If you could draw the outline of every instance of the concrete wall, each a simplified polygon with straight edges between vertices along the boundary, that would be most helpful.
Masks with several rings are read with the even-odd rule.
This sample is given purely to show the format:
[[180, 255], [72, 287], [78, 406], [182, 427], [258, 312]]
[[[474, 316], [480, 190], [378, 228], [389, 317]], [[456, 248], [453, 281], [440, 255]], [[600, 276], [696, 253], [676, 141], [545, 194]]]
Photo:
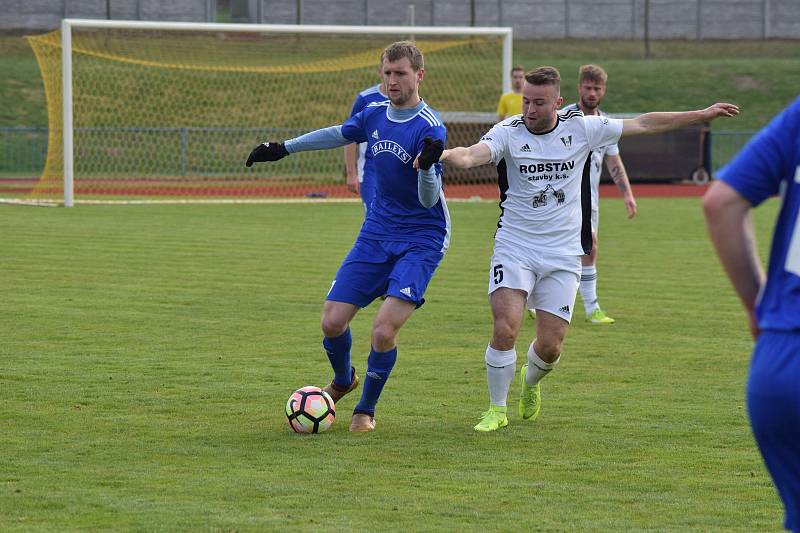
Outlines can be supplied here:
[[[619, 38], [642, 39], [645, 33], [645, 0], [474, 0], [474, 23], [478, 26], [512, 26], [516, 38]], [[723, 39], [800, 38], [800, 0], [649, 0], [649, 36], [655, 39]], [[408, 23], [412, 4], [416, 25], [471, 26], [473, 14], [471, 0], [250, 0], [250, 21], [268, 23], [293, 24], [298, 21], [297, 5], [301, 7], [300, 20], [306, 24], [404, 25]]]
[[[654, 39], [729, 39], [800, 38], [800, 0], [648, 0], [568, 0], [234, 0], [237, 8], [237, 21], [290, 24], [300, 21], [306, 24], [405, 25], [410, 23], [412, 5], [415, 24], [426, 26], [512, 26], [516, 38], [609, 38], [640, 39], [644, 37], [646, 3], [649, 8], [648, 35]], [[106, 18], [109, 7], [111, 18], [177, 21], [214, 21], [216, 1], [210, 0], [0, 0], [0, 28], [48, 29], [57, 27], [62, 17], [87, 18]]]
[[171, 0], [167, 1], [155, 0], [0, 0], [0, 29], [54, 29], [59, 27], [62, 18], [115, 19], [205, 22], [214, 20], [216, 16], [215, 0]]

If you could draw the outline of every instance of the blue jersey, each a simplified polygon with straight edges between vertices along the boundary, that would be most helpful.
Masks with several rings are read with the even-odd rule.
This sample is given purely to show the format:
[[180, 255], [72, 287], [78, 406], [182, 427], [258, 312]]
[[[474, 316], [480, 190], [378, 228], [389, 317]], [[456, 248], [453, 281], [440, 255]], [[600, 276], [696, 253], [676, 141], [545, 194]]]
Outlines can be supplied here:
[[721, 171], [719, 177], [755, 206], [777, 193], [782, 195], [782, 204], [775, 228], [769, 261], [766, 286], [762, 290], [756, 309], [759, 328], [763, 330], [794, 331], [800, 330], [800, 97], [754, 137], [738, 155]]
[[[359, 93], [354, 101], [350, 115], [352, 117], [363, 110], [370, 103], [387, 101], [388, 97], [380, 92], [380, 83]], [[359, 175], [363, 177], [366, 174], [372, 172], [372, 166], [371, 161], [372, 157], [370, 152], [359, 150], [359, 159], [363, 158], [363, 165], [359, 163]]]
[[358, 95], [354, 101], [350, 115], [351, 117], [363, 110], [369, 103], [388, 101], [388, 97], [380, 92], [380, 83], [363, 91]]
[[[354, 142], [366, 142], [368, 151], [373, 158], [376, 183], [376, 196], [360, 232], [361, 237], [377, 240], [427, 244], [432, 244], [445, 251], [449, 244], [450, 220], [444, 196], [440, 190], [440, 199], [432, 208], [425, 208], [420, 202], [418, 196], [418, 175], [412, 164], [423, 147], [423, 139], [428, 136], [446, 142], [446, 131], [438, 114], [423, 102], [412, 116], [402, 120], [389, 118], [393, 111], [388, 101], [369, 104], [365, 109], [351, 117], [342, 125], [341, 133], [345, 138]], [[436, 163], [436, 173], [441, 177], [441, 165]]]

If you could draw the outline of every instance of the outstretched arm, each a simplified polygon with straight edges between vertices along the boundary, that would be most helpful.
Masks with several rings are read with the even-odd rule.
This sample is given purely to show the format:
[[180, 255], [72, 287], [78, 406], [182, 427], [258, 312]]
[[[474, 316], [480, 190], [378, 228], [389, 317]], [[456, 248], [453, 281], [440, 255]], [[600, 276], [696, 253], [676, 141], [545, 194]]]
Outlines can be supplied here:
[[633, 218], [637, 213], [637, 204], [635, 200], [625, 168], [620, 155], [606, 155], [605, 160], [607, 168], [612, 179], [622, 194], [628, 215], [628, 218]]
[[491, 162], [491, 151], [488, 145], [482, 142], [480, 142], [469, 147], [458, 147], [446, 150], [441, 155], [440, 161], [445, 162], [454, 167], [466, 169], [476, 167]]
[[276, 142], [269, 142], [263, 143], [252, 150], [246, 162], [246, 166], [250, 167], [254, 162], [277, 161], [292, 153], [304, 151], [334, 148], [354, 142], [344, 137], [341, 124], [313, 131], [282, 143]]
[[754, 310], [758, 293], [765, 281], [765, 276], [756, 249], [756, 239], [750, 212], [751, 206], [749, 202], [725, 182], [717, 181], [710, 188], [703, 198], [703, 207], [708, 231], [722, 265], [748, 314], [751, 331], [754, 337], [758, 335], [757, 323], [755, 317]]
[[733, 117], [739, 114], [739, 110], [736, 105], [727, 103], [717, 103], [705, 109], [682, 112], [660, 112], [646, 113], [633, 119], [623, 119], [623, 125], [622, 136], [658, 133], [682, 128], [700, 122], [709, 122], [720, 117]]

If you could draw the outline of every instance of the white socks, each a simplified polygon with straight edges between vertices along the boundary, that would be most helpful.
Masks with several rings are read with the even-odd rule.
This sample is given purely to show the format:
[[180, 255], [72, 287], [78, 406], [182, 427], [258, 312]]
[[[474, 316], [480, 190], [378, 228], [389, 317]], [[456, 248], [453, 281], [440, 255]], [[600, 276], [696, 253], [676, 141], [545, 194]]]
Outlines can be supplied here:
[[556, 360], [551, 363], [544, 362], [534, 351], [534, 343], [532, 342], [529, 348], [527, 356], [528, 364], [526, 375], [526, 383], [530, 386], [534, 386], [552, 370], [558, 363], [560, 359], [560, 355]]
[[[495, 350], [490, 344], [487, 348], [485, 357], [490, 401], [492, 405], [505, 407], [511, 383], [514, 378], [516, 366], [516, 352], [514, 348], [506, 351]], [[532, 386], [537, 384], [542, 379], [560, 362], [560, 356], [553, 363], [548, 363], [542, 360], [534, 351], [534, 343], [530, 344], [527, 356], [528, 366], [525, 378], [528, 385]]]
[[490, 403], [497, 406], [506, 406], [508, 392], [516, 370], [516, 352], [514, 348], [506, 351], [497, 350], [488, 345], [485, 356], [487, 373], [487, 380], [489, 389]]
[[596, 267], [592, 265], [593, 266], [583, 266], [580, 281], [579, 290], [587, 316], [591, 314], [595, 309], [599, 308], [596, 289], [597, 279], [597, 272]]

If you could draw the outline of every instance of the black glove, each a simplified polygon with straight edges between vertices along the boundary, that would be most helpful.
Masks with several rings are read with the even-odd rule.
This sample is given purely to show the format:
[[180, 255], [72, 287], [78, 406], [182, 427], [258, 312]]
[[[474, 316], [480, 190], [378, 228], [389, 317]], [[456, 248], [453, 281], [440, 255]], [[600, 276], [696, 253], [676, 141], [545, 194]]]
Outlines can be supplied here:
[[289, 154], [283, 143], [271, 142], [266, 142], [261, 144], [252, 150], [247, 159], [246, 164], [247, 167], [251, 167], [254, 162], [278, 161]]
[[444, 150], [444, 145], [442, 140], [429, 137], [425, 137], [423, 140], [424, 144], [423, 148], [418, 157], [419, 168], [427, 171], [434, 163], [438, 162]]

